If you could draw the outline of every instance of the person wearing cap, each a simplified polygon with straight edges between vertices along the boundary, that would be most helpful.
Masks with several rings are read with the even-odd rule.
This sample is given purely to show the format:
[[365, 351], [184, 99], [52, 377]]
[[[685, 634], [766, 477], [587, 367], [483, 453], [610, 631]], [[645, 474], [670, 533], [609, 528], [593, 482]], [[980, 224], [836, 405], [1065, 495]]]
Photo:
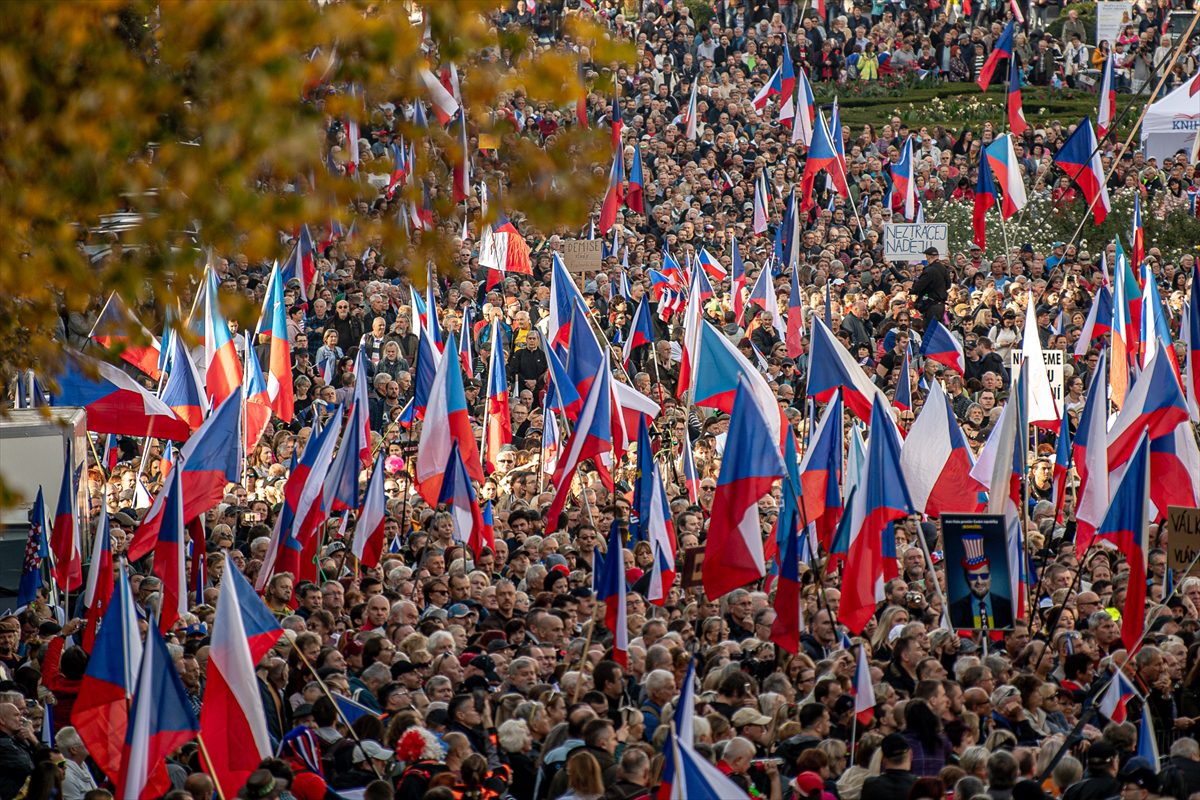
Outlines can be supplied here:
[[754, 708], [746, 707], [738, 710], [734, 713], [731, 722], [738, 735], [746, 739], [755, 745], [757, 757], [765, 756], [768, 733], [768, 727], [771, 723], [771, 718], [761, 713]]
[[364, 787], [381, 776], [389, 776], [393, 753], [378, 742], [370, 739], [365, 739], [359, 744], [354, 745], [351, 756], [352, 767], [334, 776], [330, 781], [330, 788], [338, 790], [356, 789]]
[[902, 734], [892, 733], [885, 736], [880, 746], [881, 758], [881, 770], [879, 775], [867, 778], [863, 784], [860, 800], [895, 800], [902, 797], [907, 798], [909, 791], [918, 778], [910, 771], [912, 753], [909, 743]]
[[940, 258], [940, 251], [931, 246], [924, 251], [927, 261], [919, 276], [914, 282], [910, 291], [916, 306], [922, 316], [924, 323], [921, 329], [923, 332], [930, 319], [941, 322], [945, 313], [945, 305], [949, 297], [949, 291], [952, 284], [952, 277], [948, 266]]
[[967, 594], [949, 605], [951, 623], [955, 628], [980, 630], [1002, 630], [1011, 626], [1013, 618], [1011, 600], [992, 592], [992, 576], [990, 559], [984, 551], [984, 543], [982, 535], [967, 532], [962, 539], [965, 554], [961, 561], [962, 576], [968, 590]]
[[1061, 800], [1107, 800], [1121, 794], [1122, 785], [1116, 778], [1118, 771], [1118, 752], [1115, 746], [1103, 738], [1093, 742], [1085, 754], [1086, 770], [1082, 780], [1067, 788]]

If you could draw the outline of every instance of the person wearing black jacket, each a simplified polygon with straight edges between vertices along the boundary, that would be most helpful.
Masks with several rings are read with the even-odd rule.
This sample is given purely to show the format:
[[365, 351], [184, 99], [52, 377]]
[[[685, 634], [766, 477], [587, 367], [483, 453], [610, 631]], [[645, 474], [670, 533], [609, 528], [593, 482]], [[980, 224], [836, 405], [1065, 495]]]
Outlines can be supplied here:
[[907, 797], [911, 788], [918, 778], [910, 771], [912, 754], [910, 745], [902, 734], [892, 733], [885, 737], [880, 746], [882, 758], [880, 774], [866, 779], [862, 786], [861, 800], [895, 800], [895, 798]]
[[918, 309], [921, 313], [926, 327], [931, 319], [941, 322], [945, 313], [945, 305], [948, 299], [948, 292], [952, 282], [952, 278], [948, 267], [939, 257], [939, 251], [933, 247], [924, 250], [924, 255], [931, 259], [913, 284], [911, 291]]
[[33, 752], [37, 741], [29, 721], [18, 707], [10, 703], [0, 703], [0, 799], [7, 800], [16, 796], [34, 769]]
[[1083, 779], [1069, 787], [1063, 795], [1062, 800], [1107, 800], [1120, 794], [1122, 786], [1116, 779], [1118, 763], [1118, 753], [1116, 747], [1103, 740], [1093, 743], [1087, 753], [1087, 771]]

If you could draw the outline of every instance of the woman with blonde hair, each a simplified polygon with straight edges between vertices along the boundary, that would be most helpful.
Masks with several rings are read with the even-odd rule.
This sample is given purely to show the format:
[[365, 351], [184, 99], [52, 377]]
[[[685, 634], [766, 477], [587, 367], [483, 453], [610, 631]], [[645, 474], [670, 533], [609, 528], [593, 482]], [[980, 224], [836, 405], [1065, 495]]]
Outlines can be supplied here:
[[599, 800], [604, 795], [605, 789], [602, 778], [601, 768], [596, 758], [590, 753], [584, 750], [578, 750], [568, 758], [566, 766], [568, 787], [567, 793], [561, 796], [561, 800]]

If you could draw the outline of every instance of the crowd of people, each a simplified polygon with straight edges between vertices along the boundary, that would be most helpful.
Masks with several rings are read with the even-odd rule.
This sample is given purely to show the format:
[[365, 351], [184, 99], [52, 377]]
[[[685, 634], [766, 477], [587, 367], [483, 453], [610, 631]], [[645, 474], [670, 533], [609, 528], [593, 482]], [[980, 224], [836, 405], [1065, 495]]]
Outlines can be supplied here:
[[[207, 568], [202, 595], [168, 635], [168, 648], [195, 711], [202, 707], [225, 557], [254, 584], [260, 576], [296, 453], [368, 381], [372, 454], [385, 447], [386, 549], [377, 565], [358, 564], [349, 551], [356, 516], [331, 515], [321, 528], [318, 581], [271, 574], [261, 597], [285, 632], [256, 668], [272, 753], [239, 791], [243, 798], [634, 800], [658, 795], [681, 696], [694, 700], [694, 747], [749, 795], [777, 800], [1107, 800], [1189, 799], [1200, 790], [1200, 580], [1167, 570], [1167, 533], [1154, 528], [1147, 573], [1151, 613], [1144, 642], [1120, 641], [1129, 567], [1120, 552], [1095, 546], [1076, 557], [1073, 495], [1057, 508], [1052, 495], [1053, 435], [1029, 452], [1027, 553], [1035, 575], [1028, 604], [1002, 632], [951, 631], [942, 617], [947, 579], [938, 525], [917, 513], [894, 526], [898, 570], [864, 630], [847, 630], [840, 618], [840, 579], [819, 554], [802, 568], [803, 632], [795, 654], [774, 642], [777, 582], [767, 580], [711, 598], [684, 575], [684, 552], [704, 547], [731, 418], [690, 404], [681, 376], [683, 313], [655, 314], [652, 344], [621, 355], [642, 296], [659, 305], [650, 277], [668, 253], [681, 264], [695, 263], [702, 248], [726, 262], [736, 241], [751, 286], [766, 268], [779, 298], [788, 297], [792, 265], [772, 258], [783, 204], [772, 203], [767, 233], [754, 233], [754, 182], [764, 170], [781, 198], [799, 183], [805, 155], [786, 129], [751, 105], [787, 48], [816, 84], [919, 69], [953, 80], [974, 80], [1014, 8], [1025, 7], [1016, 56], [1033, 83], [1074, 83], [1078, 72], [1046, 30], [1058, 3], [831, 3], [827, 18], [796, 0], [715, 0], [706, 23], [691, 16], [698, 3], [519, 0], [493, 20], [535, 38], [535, 47], [573, 48], [562, 17], [591, 14], [638, 48], [634, 65], [584, 64], [588, 80], [610, 71], [620, 85], [621, 149], [629, 167], [640, 144], [646, 210], [619, 212], [600, 269], [577, 280], [596, 336], [612, 346], [613, 374], [662, 407], [651, 426], [681, 563], [666, 597], [653, 603], [644, 590], [656, 558], [649, 542], [629, 540], [617, 557], [625, 563], [627, 656], [621, 660], [593, 585], [596, 551], [629, 526], [636, 460], [631, 453], [615, 466], [612, 492], [591, 465], [582, 470], [558, 524], [545, 519], [556, 489], [547, 468], [547, 340], [553, 253], [579, 229], [531, 230], [510, 210], [531, 251], [529, 270], [495, 277], [480, 264], [481, 194], [471, 193], [468, 218], [435, 223], [457, 246], [455, 263], [437, 264], [431, 291], [443, 335], [472, 341], [464, 400], [477, 438], [483, 433], [490, 352], [502, 348], [509, 380], [512, 437], [477, 490], [490, 509], [495, 544], [475, 552], [454, 538], [455, 519], [421, 499], [412, 479], [418, 430], [404, 415], [416, 388], [418, 342], [405, 259], [352, 236], [322, 235], [315, 286], [286, 288], [296, 419], [274, 420], [206, 522]], [[1032, 313], [1042, 348], [1065, 352], [1061, 427], [1073, 435], [1105, 340], [1075, 350], [1116, 249], [1061, 243], [968, 249], [909, 265], [883, 259], [882, 225], [902, 216], [890, 203], [891, 168], [911, 134], [920, 202], [970, 202], [981, 150], [999, 131], [953, 131], [882, 116], [876, 125], [844, 131], [849, 196], [820, 180], [792, 257], [806, 301], [786, 313], [829, 318], [840, 343], [889, 399], [907, 381], [914, 407], [895, 411], [900, 428], [910, 428], [933, 381], [943, 384], [970, 449], [978, 455], [1010, 397], [1010, 358]], [[89, 660], [79, 635], [83, 622], [45, 596], [0, 623], [0, 800], [104, 800], [113, 781], [96, 767], [71, 718]], [[725, 281], [703, 305], [703, 316], [761, 371], [804, 449], [822, 409], [807, 402], [808, 335], [795, 351], [766, 312]], [[122, 556], [146, 511], [140, 486], [161, 487], [163, 443], [121, 439], [115, 468], [92, 462], [85, 480], [93, 524], [106, 503], [114, 557]], [[1186, 152], [1160, 165], [1107, 139], [1099, 143], [1110, 192], [1137, 192], [1159, 214], [1192, 212], [1200, 175]], [[388, 221], [406, 213], [388, 191], [396, 126], [414, 115], [411, 100], [381, 97], [359, 129], [360, 216]], [[1030, 194], [1053, 193], [1061, 213], [1082, 217], [1087, 206], [1050, 160], [1076, 122], [1037, 119], [1015, 146]], [[1196, 256], [1163, 252], [1146, 241], [1146, 276], [1157, 283], [1177, 343]], [[496, 98], [494, 113], [513, 122], [513, 135], [545, 142], [577, 115], [514, 91]], [[169, 757], [170, 800], [212, 800], [215, 788], [192, 741]], [[229, 252], [212, 260], [222, 289], [261, 304], [271, 266]], [[1164, 47], [1169, 0], [1135, 5], [1131, 26], [1113, 48]], [[936, 319], [960, 341], [966, 362], [962, 375], [919, 353], [924, 331]], [[153, 609], [164, 591], [147, 557], [127, 565], [134, 598]], [[1172, 64], [1128, 65], [1131, 88], [1156, 78], [1151, 68], [1195, 74], [1194, 49]], [[1137, 694], [1117, 712], [1099, 713], [1100, 697], [1119, 670]], [[494, 191], [508, 180], [502, 158], [474, 153], [474, 177]], [[854, 673], [862, 652], [876, 699], [869, 715], [856, 710]], [[590, 126], [612, 126], [612, 94], [591, 92], [584, 106]], [[63, 315], [63, 341], [83, 348], [96, 315]], [[350, 153], [341, 122], [331, 122], [327, 147], [339, 170]], [[759, 526], [767, 539], [779, 515], [778, 489], [759, 503]], [[698, 136], [691, 141], [678, 123], [698, 82]], [[1094, 39], [1068, 8], [1064, 47]], [[1159, 758], [1148, 757], [1143, 716], [1151, 719]], [[233, 328], [238, 351], [266, 345]], [[448, 192], [431, 171], [426, 191]], [[368, 374], [353, 372], [360, 351]]]

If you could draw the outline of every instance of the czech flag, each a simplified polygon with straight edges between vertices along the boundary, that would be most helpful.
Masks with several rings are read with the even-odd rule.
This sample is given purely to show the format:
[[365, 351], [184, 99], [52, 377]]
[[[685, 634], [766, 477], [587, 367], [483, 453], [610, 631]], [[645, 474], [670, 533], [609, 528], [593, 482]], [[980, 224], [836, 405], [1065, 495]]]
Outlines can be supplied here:
[[956, 337], [937, 320], [930, 320], [923, 339], [921, 351], [923, 356], [950, 368], [961, 376], [965, 374], [965, 357], [962, 346]]
[[138, 613], [124, 568], [118, 570], [113, 600], [105, 612], [72, 712], [70, 721], [82, 739], [89, 755], [105, 775], [115, 782], [120, 777], [124, 742], [129, 719], [129, 702], [133, 695], [142, 658], [143, 645], [139, 631]]
[[615, 152], [610, 170], [608, 186], [603, 201], [598, 224], [601, 236], [606, 236], [616, 222], [617, 214], [620, 207], [624, 202], [624, 162], [622, 153]]
[[904, 443], [900, 458], [901, 469], [914, 506], [920, 512], [932, 517], [938, 517], [947, 512], [973, 513], [982, 510], [977, 494], [988, 489], [971, 476], [974, 461], [962, 430], [956, 419], [948, 397], [938, 381], [932, 381], [926, 400]]
[[1189, 419], [1186, 404], [1167, 358], [1155, 357], [1148, 364], [1130, 392], [1123, 407], [1108, 432], [1108, 467], [1111, 471], [1122, 465], [1132, 457], [1138, 441], [1144, 432], [1152, 439], [1169, 434], [1181, 423]]
[[816, 177], [821, 171], [825, 171], [830, 177], [837, 192], [844, 197], [850, 196], [845, 172], [841, 168], [838, 154], [823, 115], [818, 113], [812, 143], [807, 154], [802, 176], [800, 193], [802, 197], [801, 212], [806, 211], [814, 207], [813, 190]]
[[485, 526], [467, 465], [462, 459], [457, 442], [452, 442], [437, 501], [445, 504], [453, 522], [453, 541], [469, 546], [476, 559], [480, 557], [484, 546], [494, 548], [494, 541], [485, 541]]
[[1136, 652], [1143, 631], [1146, 606], [1146, 559], [1150, 546], [1149, 534], [1150, 472], [1150, 446], [1148, 438], [1144, 433], [1135, 444], [1126, 469], [1114, 493], [1109, 507], [1101, 524], [1097, 530], [1095, 539], [1113, 544], [1125, 557], [1130, 571], [1125, 604], [1122, 614], [1121, 640], [1126, 649]]
[[654, 345], [653, 324], [646, 295], [643, 293], [636, 308], [630, 328], [628, 337], [624, 343], [623, 352], [623, 360], [628, 366], [632, 353], [636, 348], [646, 345]]
[[714, 255], [702, 247], [697, 256], [697, 262], [702, 269], [713, 281], [721, 282], [729, 276], [727, 271]]
[[1113, 315], [1113, 304], [1112, 293], [1108, 285], [1101, 285], [1097, 291], [1073, 353], [1076, 358], [1081, 358], [1095, 342], [1111, 331], [1111, 323]]
[[1114, 64], [1114, 54], [1110, 51], [1103, 66], [1099, 90], [1099, 103], [1097, 121], [1098, 136], [1103, 140], [1113, 128], [1116, 115], [1115, 109], [1116, 101], [1115, 95]]
[[[173, 472], [180, 472], [183, 489], [183, 516], [185, 523], [206, 512], [223, 499], [226, 485], [237, 482], [241, 476], [242, 451], [240, 446], [239, 423], [240, 401], [236, 396], [220, 405], [180, 450]], [[137, 561], [153, 550], [166, 509], [167, 491], [161, 490], [129, 545], [127, 556], [131, 561]]]
[[206, 771], [214, 778], [221, 796], [232, 797], [263, 759], [271, 756], [273, 752], [255, 670], [257, 664], [284, 634], [274, 616], [255, 592], [226, 552], [221, 591], [216, 607], [200, 721], [200, 729], [206, 744], [202, 757]]
[[1101, 351], [1097, 366], [1089, 385], [1085, 405], [1081, 413], [1072, 445], [1072, 458], [1078, 477], [1078, 486], [1076, 492], [1076, 556], [1082, 558], [1092, 543], [1096, 529], [1100, 525], [1109, 502], [1107, 438], [1108, 398], [1106, 372], [1107, 351]]
[[206, 392], [213, 406], [219, 405], [241, 386], [242, 370], [229, 328], [219, 308], [219, 298], [216, 290], [214, 273], [210, 272], [210, 285], [205, 295], [204, 314], [205, 380]]
[[187, 695], [162, 635], [153, 627], [147, 634], [136, 689], [133, 696], [125, 739], [125, 753], [115, 795], [126, 800], [147, 800], [160, 797], [171, 788], [167, 770], [167, 757], [184, 744], [196, 737], [200, 730]]
[[913, 173], [913, 162], [912, 139], [911, 134], [905, 141], [898, 160], [891, 168], [891, 174], [893, 185], [893, 196], [902, 199], [902, 212], [906, 220], [910, 220], [915, 216], [916, 206], [916, 184]]
[[[910, 373], [911, 369], [911, 347], [907, 347], [905, 352], [893, 398], [893, 405], [903, 411], [911, 411], [913, 407], [912, 390]], [[905, 435], [902, 428], [901, 433]]]
[[989, 160], [985, 158], [979, 160], [978, 174], [973, 201], [973, 212], [972, 221], [974, 236], [973, 241], [982, 249], [986, 249], [986, 211], [996, 205], [996, 192]]
[[747, 280], [744, 264], [741, 257], [737, 239], [733, 238], [731, 242], [731, 281], [732, 309], [735, 315], [736, 321], [739, 326], [743, 325], [745, 317], [744, 313], [745, 295]]
[[76, 488], [73, 480], [70, 459], [64, 461], [64, 466], [50, 538], [50, 545], [54, 558], [54, 578], [59, 588], [65, 592], [70, 592], [78, 589], [83, 580], [79, 534], [76, 524], [75, 511]]
[[153, 574], [162, 580], [163, 588], [162, 604], [158, 628], [165, 634], [180, 617], [188, 611], [187, 579], [185, 567], [185, 525], [183, 517], [183, 494], [181, 476], [182, 470], [172, 470], [168, 476], [163, 491], [167, 497], [158, 536], [154, 549]]
[[982, 91], [986, 92], [1001, 58], [1012, 58], [1014, 43], [1015, 21], [1010, 19], [985, 62], [976, 81]]
[[284, 501], [276, 522], [256, 587], [260, 591], [265, 588], [270, 576], [280, 572], [291, 572], [297, 581], [315, 579], [316, 569], [311, 560], [306, 561], [304, 557], [311, 549], [312, 557], [316, 555], [313, 544], [315, 529], [326, 520], [324, 485], [332, 460], [334, 445], [342, 422], [343, 408], [339, 405], [323, 429], [310, 437], [296, 465], [284, 486]]
[[[88, 338], [107, 349], [120, 349], [120, 358], [156, 380], [160, 377], [159, 363], [161, 359], [159, 347], [154, 337], [137, 319], [117, 293], [113, 292], [104, 305]], [[133, 344], [136, 337], [147, 344]]]
[[685, 439], [681, 444], [681, 450], [682, 472], [690, 503], [694, 505], [699, 502], [700, 479], [695, 466], [691, 442]]
[[784, 466], [780, 451], [774, 444], [778, 439], [754, 396], [753, 388], [747, 380], [739, 378], [731, 414], [731, 423], [721, 467], [706, 546], [706, 562], [713, 566], [704, 570], [703, 583], [707, 597], [720, 598], [734, 589], [762, 578], [765, 574], [764, 550], [757, 504], [762, 497], [771, 491], [774, 481], [784, 476]]
[[302, 299], [307, 303], [308, 299], [308, 288], [314, 285], [316, 277], [316, 248], [310, 231], [307, 224], [302, 224], [297, 232], [295, 244], [281, 271], [281, 277], [285, 283], [293, 279], [298, 280]]
[[618, 525], [614, 523], [611, 527], [606, 554], [600, 554], [598, 547], [594, 555], [599, 559], [599, 565], [595, 572], [594, 589], [596, 601], [604, 603], [606, 608], [605, 619], [606, 628], [613, 634], [613, 659], [624, 667], [628, 667], [628, 649], [629, 645], [626, 597], [627, 592], [621, 533]]
[[844, 429], [844, 417], [841, 393], [837, 392], [827, 406], [805, 452], [800, 467], [801, 498], [806, 523], [813, 527], [822, 547], [828, 549], [831, 545], [837, 522], [843, 509], [840, 492], [844, 461], [842, 442], [842, 433]]
[[169, 337], [168, 347], [170, 351], [167, 381], [161, 390], [160, 399], [168, 405], [180, 419], [186, 422], [191, 431], [197, 430], [202, 424], [209, 408], [201, 380], [180, 336], [176, 334]]
[[247, 454], [255, 447], [270, 422], [272, 412], [268, 386], [264, 378], [255, 348], [247, 348], [245, 363], [245, 377], [242, 391], [245, 415], [243, 427], [244, 434], [243, 449]]
[[1007, 94], [1007, 116], [1012, 135], [1020, 136], [1029, 126], [1024, 115], [1021, 92], [1021, 77], [1016, 58], [1009, 57], [1009, 68]]
[[[439, 366], [430, 395], [420, 436], [415, 475], [418, 491], [430, 506], [436, 505], [452, 446], [455, 442], [471, 478], [482, 483], [484, 476], [467, 406], [460, 367], [457, 358], [444, 358]], [[452, 333], [448, 346], [454, 350], [457, 346]]]
[[324, 487], [324, 496], [329, 503], [331, 512], [359, 508], [358, 477], [364, 466], [371, 464], [369, 416], [368, 402], [366, 394], [366, 372], [364, 351], [360, 348], [356, 358], [356, 370], [353, 400], [349, 406], [346, 427], [340, 445], [327, 474]]
[[440, 124], [444, 125], [452, 119], [459, 110], [460, 106], [454, 96], [429, 68], [422, 68], [417, 71], [420, 78], [430, 97], [435, 115]]
[[805, 70], [801, 68], [797, 73], [796, 99], [795, 104], [797, 112], [793, 120], [792, 144], [801, 144], [808, 148], [813, 140], [815, 120], [817, 115], [814, 96]]
[[[1127, 718], [1127, 701], [1136, 696], [1136, 692], [1132, 685], [1120, 670], [1117, 670], [1110, 680], [1104, 692], [1100, 697], [1097, 707], [1104, 716], [1115, 723], [1123, 723]], [[1137, 615], [1142, 617], [1142, 611]]]
[[624, 201], [627, 208], [639, 214], [645, 214], [644, 199], [644, 188], [645, 184], [640, 144], [635, 144], [632, 164], [630, 168]]
[[800, 288], [799, 279], [799, 268], [796, 264], [791, 271], [786, 321], [786, 334], [785, 339], [788, 357], [796, 360], [803, 355], [803, 347], [804, 323], [803, 318], [804, 296]]
[[607, 364], [602, 364], [599, 368], [584, 402], [575, 426], [567, 443], [566, 450], [559, 458], [552, 482], [556, 488], [555, 495], [546, 517], [547, 525], [555, 527], [570, 490], [573, 477], [583, 461], [591, 458], [604, 486], [610, 490], [614, 485], [611, 471], [613, 443], [612, 432], [612, 402], [611, 377]]
[[1095, 225], [1101, 225], [1111, 208], [1100, 154], [1090, 118], [1085, 116], [1054, 157], [1054, 161], [1078, 186], [1091, 208]]
[[685, 137], [691, 141], [696, 141], [698, 137], [697, 124], [698, 120], [697, 99], [697, 94], [698, 82], [693, 79], [687, 108], [684, 114], [677, 119], [684, 127]]
[[378, 565], [382, 554], [385, 535], [384, 531], [387, 518], [386, 499], [384, 492], [385, 475], [384, 464], [387, 454], [387, 448], [380, 448], [375, 464], [362, 501], [362, 509], [356, 522], [351, 548], [351, 552], [363, 567], [372, 568]]
[[807, 391], [809, 396], [820, 402], [828, 402], [838, 388], [845, 390], [844, 400], [848, 408], [862, 419], [870, 419], [872, 405], [878, 398], [886, 408], [889, 403], [878, 387], [871, 381], [849, 353], [835, 337], [825, 323], [814, 317], [811, 338]]
[[102, 503], [89, 564], [88, 574], [83, 597], [83, 602], [87, 609], [82, 642], [84, 650], [92, 653], [97, 633], [97, 625], [107, 610], [114, 586], [110, 523], [106, 503]]
[[[694, 741], [695, 691], [695, 659], [691, 658], [688, 662], [683, 681], [679, 688], [679, 695], [673, 712], [673, 734], [671, 739], [676, 739], [690, 747]], [[675, 751], [672, 746], [664, 749], [661, 777], [655, 800], [669, 800], [681, 796], [672, 790], [675, 772]]]
[[266, 382], [272, 410], [284, 423], [290, 423], [294, 416], [294, 399], [291, 363], [290, 343], [287, 328], [287, 310], [284, 305], [282, 273], [275, 263], [269, 279], [261, 317], [256, 332], [259, 339], [266, 337], [270, 343], [268, 368]]
[[[1135, 275], [1139, 273], [1145, 256], [1145, 249], [1140, 198], [1140, 192], [1134, 192], [1134, 209], [1131, 224], [1131, 262], [1130, 266]], [[1141, 284], [1146, 285], [1144, 279]]]
[[551, 348], [569, 343], [573, 316], [576, 305], [587, 308], [582, 294], [576, 286], [557, 252], [552, 254], [551, 291], [547, 342]]
[[1005, 134], [985, 148], [986, 159], [993, 174], [1003, 191], [1001, 207], [1002, 218], [1006, 220], [1022, 209], [1026, 203], [1026, 194], [1023, 180], [1010, 135]]
[[877, 396], [872, 407], [867, 459], [862, 480], [850, 504], [850, 540], [838, 619], [854, 633], [861, 633], [872, 616], [877, 602], [883, 599], [883, 584], [899, 575], [893, 523], [916, 511], [909, 494], [900, 463], [901, 444], [887, 404]]
[[177, 416], [166, 404], [113, 365], [92, 359], [68, 348], [64, 353], [59, 374], [54, 379], [59, 391], [51, 394], [51, 406], [78, 406], [87, 410], [87, 426], [89, 431], [129, 436], [149, 436], [183, 441], [191, 434], [188, 424]]
[[512, 442], [511, 410], [510, 406], [506, 367], [500, 336], [499, 319], [493, 321], [493, 329], [491, 339], [492, 345], [489, 361], [489, 368], [486, 403], [487, 408], [485, 441], [486, 465], [489, 472], [496, 471], [496, 457], [503, 447]]
[[623, 124], [618, 97], [614, 94], [611, 105], [612, 144], [614, 152], [620, 149]]

